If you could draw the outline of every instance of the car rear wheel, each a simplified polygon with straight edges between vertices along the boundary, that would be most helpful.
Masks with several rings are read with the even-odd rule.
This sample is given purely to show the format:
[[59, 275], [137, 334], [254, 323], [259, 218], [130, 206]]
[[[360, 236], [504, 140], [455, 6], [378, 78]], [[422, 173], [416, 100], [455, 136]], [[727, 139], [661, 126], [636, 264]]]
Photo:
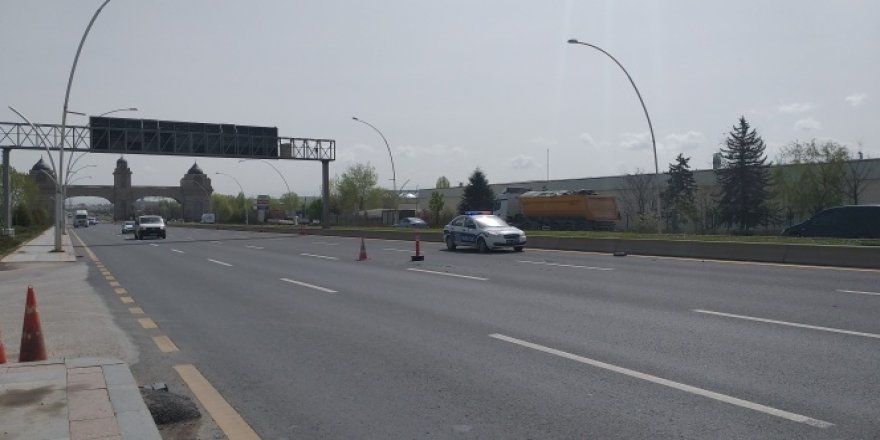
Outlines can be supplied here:
[[489, 249], [484, 239], [480, 238], [477, 243], [477, 246], [480, 253], [485, 253], [489, 252]]
[[447, 235], [446, 240], [446, 246], [449, 251], [453, 251], [457, 248], [452, 237]]

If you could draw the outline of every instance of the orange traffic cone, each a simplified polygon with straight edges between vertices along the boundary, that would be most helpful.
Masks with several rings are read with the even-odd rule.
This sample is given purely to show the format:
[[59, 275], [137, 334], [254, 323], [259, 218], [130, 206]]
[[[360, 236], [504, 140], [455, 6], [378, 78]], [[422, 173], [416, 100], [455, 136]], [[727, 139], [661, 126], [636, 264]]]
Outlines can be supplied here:
[[0, 331], [0, 364], [5, 364], [7, 361], [6, 357], [5, 350], [2, 339], [2, 331]]
[[363, 238], [362, 239], [359, 256], [357, 260], [358, 261], [363, 261], [368, 259], [366, 250], [365, 246], [365, 242]]
[[424, 255], [421, 255], [420, 250], [420, 239], [419, 235], [416, 235], [415, 246], [415, 255], [411, 257], [411, 261], [424, 261]]
[[28, 286], [26, 305], [19, 358], [19, 362], [29, 362], [46, 360], [47, 356], [36, 301], [34, 287]]

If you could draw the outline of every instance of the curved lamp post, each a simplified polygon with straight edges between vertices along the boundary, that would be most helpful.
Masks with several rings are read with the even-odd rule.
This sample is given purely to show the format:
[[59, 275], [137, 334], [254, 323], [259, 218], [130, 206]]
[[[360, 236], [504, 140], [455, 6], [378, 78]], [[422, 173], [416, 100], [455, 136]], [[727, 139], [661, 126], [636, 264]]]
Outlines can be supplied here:
[[368, 122], [353, 116], [352, 119], [355, 121], [360, 122], [370, 127], [378, 133], [383, 140], [385, 144], [388, 151], [391, 162], [392, 170], [392, 175], [393, 191], [396, 198], [397, 194], [396, 179], [396, 175], [394, 163], [393, 158], [389, 144], [386, 138], [378, 128]]
[[215, 174], [220, 175], [224, 175], [228, 177], [232, 178], [239, 187], [244, 199], [244, 203], [245, 205], [244, 210], [246, 225], [250, 224], [249, 223], [248, 217], [247, 200], [244, 193], [243, 188], [239, 182], [235, 177], [230, 174], [225, 173], [221, 172], [215, 172]]
[[[654, 132], [651, 120], [642, 97], [639, 91], [630, 75], [618, 60], [609, 53], [599, 47], [589, 43], [581, 42], [576, 39], [569, 39], [567, 43], [587, 46], [593, 48], [603, 53], [616, 63], [623, 71], [629, 80], [635, 91], [641, 104], [647, 120], [651, 137], [654, 158], [655, 172], [656, 179], [660, 179], [656, 144]], [[657, 181], [656, 188], [656, 206], [658, 226], [658, 232], [662, 232], [662, 225], [660, 189], [660, 185]]]
[[241, 163], [247, 161], [252, 161], [259, 160], [268, 165], [277, 173], [284, 183], [287, 189], [288, 198], [289, 198], [288, 204], [291, 212], [296, 209], [289, 205], [292, 205], [292, 198], [290, 195], [292, 192], [288, 183], [288, 182], [281, 172], [269, 161], [265, 159], [242, 159], [237, 162]]
[[[121, 108], [108, 111], [100, 114], [95, 117], [102, 117], [112, 113], [130, 111], [138, 111], [138, 109], [134, 107], [128, 108]], [[67, 113], [82, 116], [90, 116], [87, 114], [82, 112], [72, 111], [68, 110]]]

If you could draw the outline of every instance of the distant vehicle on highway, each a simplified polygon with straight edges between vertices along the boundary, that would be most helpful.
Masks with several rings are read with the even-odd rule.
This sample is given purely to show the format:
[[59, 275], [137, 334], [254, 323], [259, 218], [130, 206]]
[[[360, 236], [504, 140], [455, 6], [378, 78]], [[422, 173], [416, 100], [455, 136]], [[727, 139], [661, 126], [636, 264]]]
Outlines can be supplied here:
[[473, 246], [483, 253], [499, 248], [509, 247], [518, 252], [522, 252], [527, 241], [525, 233], [518, 228], [511, 226], [501, 218], [486, 211], [472, 211], [454, 218], [449, 224], [444, 227], [444, 240], [448, 250], [453, 251], [459, 246]]
[[135, 222], [133, 221], [125, 221], [122, 226], [122, 234], [127, 234], [134, 233]]
[[204, 224], [214, 224], [216, 219], [215, 214], [213, 213], [205, 213], [201, 215], [201, 220], [200, 222]]
[[427, 228], [428, 224], [420, 218], [416, 217], [408, 217], [401, 219], [399, 223], [393, 225], [394, 227], [409, 228]]
[[141, 240], [149, 236], [153, 236], [164, 239], [166, 238], [166, 231], [164, 219], [160, 216], [154, 215], [146, 215], [142, 216], [139, 216], [135, 223], [134, 230], [135, 240]]
[[821, 211], [805, 222], [792, 226], [783, 231], [782, 235], [786, 236], [807, 237], [856, 238], [880, 238], [880, 205], [849, 205], [831, 208]]
[[82, 227], [88, 227], [90, 223], [88, 213], [86, 210], [77, 210], [74, 215], [74, 219], [73, 223], [75, 228]]
[[96, 217], [88, 217], [88, 224], [91, 225], [97, 225], [99, 221], [98, 220]]

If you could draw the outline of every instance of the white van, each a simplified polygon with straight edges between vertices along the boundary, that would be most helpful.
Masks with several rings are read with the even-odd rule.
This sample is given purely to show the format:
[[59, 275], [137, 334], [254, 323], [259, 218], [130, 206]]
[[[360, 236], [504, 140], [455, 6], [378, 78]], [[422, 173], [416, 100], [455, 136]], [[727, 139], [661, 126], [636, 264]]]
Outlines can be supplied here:
[[215, 222], [215, 214], [213, 213], [203, 213], [201, 219], [201, 223], [206, 224], [214, 224]]
[[82, 226], [87, 228], [89, 225], [88, 211], [84, 210], [76, 210], [73, 223], [75, 228]]

